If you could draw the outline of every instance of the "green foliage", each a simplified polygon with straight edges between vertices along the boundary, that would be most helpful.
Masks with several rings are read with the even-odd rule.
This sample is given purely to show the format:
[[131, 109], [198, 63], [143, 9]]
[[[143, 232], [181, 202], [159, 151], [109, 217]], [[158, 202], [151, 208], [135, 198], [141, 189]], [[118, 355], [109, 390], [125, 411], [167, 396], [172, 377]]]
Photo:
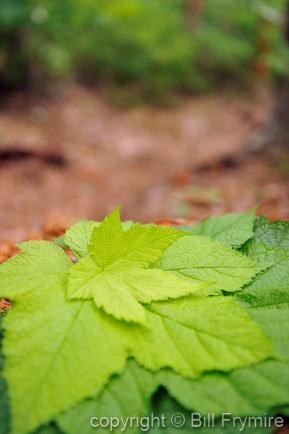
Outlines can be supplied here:
[[[89, 424], [90, 418], [106, 416], [118, 418], [164, 412], [169, 420], [171, 414], [180, 411], [190, 420], [188, 412], [215, 413], [216, 418], [226, 411], [239, 416], [273, 414], [288, 410], [289, 366], [288, 341], [289, 337], [288, 266], [288, 224], [281, 222], [272, 223], [262, 218], [254, 220], [251, 213], [212, 218], [186, 231], [136, 223], [121, 224], [117, 209], [101, 223], [85, 221], [70, 228], [60, 242], [72, 250], [77, 263], [72, 262], [59, 245], [46, 241], [31, 241], [20, 245], [23, 252], [0, 266], [0, 296], [13, 299], [13, 306], [4, 317], [4, 342], [3, 346], [4, 374], [0, 384], [9, 385], [9, 400], [5, 391], [0, 396], [0, 430], [4, 426], [3, 434], [27, 434], [36, 430], [34, 434], [89, 434], [94, 431]], [[128, 289], [144, 312], [146, 321], [143, 325], [126, 316], [129, 294], [118, 302], [118, 310], [126, 315], [116, 317], [115, 306], [121, 286], [104, 288], [97, 278], [100, 268], [102, 273], [117, 274], [126, 285], [133, 274]], [[93, 287], [72, 300], [70, 282], [82, 263], [88, 261], [91, 267]], [[204, 281], [210, 284], [195, 295], [179, 291], [189, 285], [202, 285]], [[172, 291], [177, 299], [159, 300], [159, 287], [166, 291], [166, 298]], [[95, 293], [107, 297], [107, 306], [95, 305]], [[165, 274], [174, 276], [173, 286], [163, 285]], [[222, 432], [219, 422], [207, 432], [217, 433]], [[176, 429], [169, 424], [164, 431], [169, 434]], [[194, 235], [191, 231], [202, 231], [202, 235]], [[161, 277], [153, 278], [153, 273], [162, 273]], [[239, 247], [239, 253], [228, 246]], [[132, 432], [139, 432], [135, 425]], [[132, 307], [133, 314], [139, 308]], [[192, 428], [186, 425], [182, 431]], [[9, 419], [8, 402], [11, 409]]]
[[[168, 425], [164, 428], [160, 428], [157, 426], [150, 430], [150, 434], [176, 434], [180, 432], [184, 434], [188, 434], [194, 431], [198, 434], [229, 434], [241, 432], [244, 434], [273, 434], [272, 428], [264, 428], [244, 426], [238, 421], [235, 422], [235, 427], [233, 428], [231, 423], [222, 423], [221, 420], [210, 421], [211, 426], [203, 427], [198, 428], [198, 418], [195, 419], [195, 427], [192, 428], [191, 420], [192, 416], [190, 412], [187, 411], [168, 395], [162, 395], [159, 401], [156, 409], [159, 416], [164, 415]], [[176, 413], [176, 412], [185, 416], [185, 425], [181, 428], [176, 428], [170, 423], [171, 419]], [[206, 413], [202, 416], [206, 417]]]
[[221, 242], [225, 245], [237, 248], [254, 236], [253, 225], [255, 218], [255, 214], [253, 210], [246, 213], [232, 213], [224, 215], [225, 216], [210, 217], [200, 223], [193, 226], [192, 229], [192, 233], [196, 235], [204, 235]]
[[[95, 431], [87, 422], [91, 419], [92, 415], [98, 417], [107, 416], [125, 418], [131, 415], [138, 415], [142, 416], [148, 414], [152, 409], [152, 404], [151, 399], [159, 384], [157, 376], [142, 368], [134, 362], [130, 361], [122, 374], [113, 378], [99, 396], [85, 400], [67, 413], [58, 417], [57, 422], [63, 431], [68, 434], [90, 434]], [[104, 429], [100, 429], [101, 434], [107, 431]]]
[[105, 312], [112, 315], [116, 318], [145, 324], [146, 320], [145, 308], [139, 303], [149, 303], [153, 301], [164, 300], [171, 298], [177, 298], [194, 293], [202, 295], [203, 285], [184, 281], [171, 272], [154, 269], [147, 269], [149, 265], [158, 260], [165, 249], [177, 239], [185, 234], [180, 231], [154, 225], [146, 225], [134, 224], [127, 230], [123, 230], [118, 209], [104, 220], [102, 224], [93, 229], [88, 245], [88, 255], [79, 261], [71, 273], [68, 284], [68, 299], [93, 299], [97, 307], [103, 308]]
[[212, 412], [217, 416], [227, 412], [241, 416], [252, 415], [261, 415], [269, 411], [274, 407], [288, 401], [289, 367], [288, 362], [272, 361], [265, 361], [254, 365], [250, 367], [242, 368], [225, 375], [221, 373], [209, 373], [198, 379], [194, 380], [188, 380], [177, 376], [169, 371], [163, 373], [161, 377], [161, 382], [167, 389], [172, 396], [187, 409], [194, 410], [201, 412]]
[[[217, 416], [224, 411], [244, 416], [251, 414], [260, 415], [273, 404], [282, 403], [288, 401], [287, 392], [289, 384], [288, 365], [276, 362], [265, 362], [253, 368], [245, 368], [237, 374], [229, 375], [229, 380], [220, 374], [207, 375], [201, 380], [193, 382], [180, 377], [169, 371], [155, 375], [138, 366], [134, 362], [130, 362], [123, 373], [119, 376], [112, 379], [104, 390], [98, 397], [85, 400], [67, 413], [58, 417], [57, 422], [60, 428], [67, 434], [92, 434], [95, 430], [87, 422], [93, 417], [116, 417], [124, 419], [132, 415], [142, 416], [150, 413], [153, 408], [154, 414], [165, 414], [167, 425], [166, 429], [151, 429], [150, 433], [158, 432], [169, 433], [191, 431], [189, 409], [204, 414], [215, 413], [216, 419], [216, 426], [208, 430], [196, 429], [198, 433], [214, 434], [225, 431], [232, 434], [232, 428], [229, 424], [222, 430]], [[187, 425], [181, 429], [177, 429], [170, 425], [171, 417], [177, 412], [186, 415]], [[165, 386], [171, 398], [162, 394], [159, 399], [154, 399], [155, 403], [153, 407], [152, 396], [160, 386]], [[138, 432], [135, 426], [128, 432]], [[256, 390], [252, 391], [252, 384], [256, 385]], [[102, 434], [108, 431], [104, 429], [99, 430]], [[252, 429], [251, 433], [258, 432], [257, 429]], [[273, 432], [269, 428], [263, 432]], [[271, 386], [277, 381], [276, 387]]]
[[4, 314], [0, 312], [0, 434], [6, 434], [9, 430], [9, 405], [7, 391], [7, 386], [5, 381], [3, 377], [3, 370], [4, 360], [2, 350], [3, 331], [2, 324]]
[[263, 243], [269, 247], [282, 247], [289, 248], [289, 222], [279, 221], [270, 222], [267, 218], [263, 217], [257, 219], [255, 227], [254, 241], [258, 243]]
[[211, 240], [204, 236], [186, 236], [181, 238], [169, 248], [165, 252], [160, 261], [160, 266], [163, 270], [174, 271], [179, 275], [185, 276], [197, 282], [199, 281], [208, 283], [211, 288], [215, 288], [216, 290], [237, 291], [255, 275], [260, 269], [256, 262], [241, 254], [233, 251], [229, 248], [216, 241]]
[[255, 65], [259, 65], [273, 75], [283, 76], [288, 73], [289, 54], [282, 32], [281, 17], [285, 7], [285, 0], [272, 0], [269, 5], [261, 0], [236, 2], [232, 0], [205, 0], [199, 17], [188, 9], [184, 0], [110, 0], [70, 0], [63, 2], [52, 0], [2, 0], [0, 14], [0, 25], [4, 30], [0, 45], [0, 79], [12, 84], [26, 78], [29, 71], [40, 81], [73, 76], [90, 83], [103, 83], [109, 88], [122, 90], [124, 98], [134, 94], [141, 98], [162, 101], [175, 90], [200, 91], [217, 86], [222, 79], [231, 82], [250, 82], [254, 76]]
[[254, 307], [269, 306], [276, 305], [289, 302], [289, 246], [288, 241], [289, 227], [288, 222], [275, 222], [269, 223], [267, 219], [262, 218], [257, 220], [255, 228], [255, 232], [254, 236], [243, 248], [249, 257], [258, 261], [263, 268], [259, 278], [252, 282], [252, 284], [246, 287], [239, 296], [244, 301]]

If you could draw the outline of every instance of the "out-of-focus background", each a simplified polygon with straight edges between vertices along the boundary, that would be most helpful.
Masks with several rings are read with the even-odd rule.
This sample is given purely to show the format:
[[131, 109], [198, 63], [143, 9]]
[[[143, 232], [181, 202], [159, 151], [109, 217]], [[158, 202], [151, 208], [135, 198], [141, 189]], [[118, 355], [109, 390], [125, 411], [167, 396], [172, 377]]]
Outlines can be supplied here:
[[289, 218], [289, 160], [288, 156], [289, 94], [288, 88], [289, 34], [286, 24], [289, 9], [286, 0], [7, 0], [0, 0], [0, 239], [16, 240], [37, 234], [41, 227], [65, 226], [80, 218], [100, 218], [115, 206], [122, 205], [123, 217], [148, 221], [181, 218], [195, 221], [210, 215], [259, 205], [259, 211], [273, 218]]

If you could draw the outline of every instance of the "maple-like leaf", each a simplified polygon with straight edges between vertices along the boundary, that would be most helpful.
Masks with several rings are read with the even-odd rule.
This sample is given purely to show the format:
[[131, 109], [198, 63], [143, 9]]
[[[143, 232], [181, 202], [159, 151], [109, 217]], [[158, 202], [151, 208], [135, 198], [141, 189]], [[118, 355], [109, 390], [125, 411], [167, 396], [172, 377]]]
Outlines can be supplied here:
[[128, 230], [123, 229], [118, 209], [115, 209], [110, 215], [106, 217], [101, 225], [94, 229], [88, 247], [88, 251], [90, 255], [99, 267], [103, 270], [108, 268], [115, 271], [124, 269], [123, 268], [147, 267], [158, 260], [165, 249], [169, 246], [176, 240], [183, 236], [183, 232], [179, 231], [174, 228], [160, 226], [151, 224], [145, 225], [137, 223], [132, 225]]
[[153, 225], [146, 225], [134, 224], [127, 230], [123, 230], [118, 209], [104, 220], [102, 224], [94, 229], [88, 247], [89, 256], [84, 257], [75, 265], [69, 278], [68, 295], [69, 299], [93, 299], [97, 307], [101, 308], [118, 319], [136, 322], [145, 324], [146, 318], [145, 310], [141, 303], [149, 303], [153, 301], [177, 298], [190, 294], [201, 294], [206, 285], [179, 278], [173, 273], [157, 269], [148, 269], [150, 265], [158, 260], [164, 250], [177, 239], [185, 234], [174, 229]]

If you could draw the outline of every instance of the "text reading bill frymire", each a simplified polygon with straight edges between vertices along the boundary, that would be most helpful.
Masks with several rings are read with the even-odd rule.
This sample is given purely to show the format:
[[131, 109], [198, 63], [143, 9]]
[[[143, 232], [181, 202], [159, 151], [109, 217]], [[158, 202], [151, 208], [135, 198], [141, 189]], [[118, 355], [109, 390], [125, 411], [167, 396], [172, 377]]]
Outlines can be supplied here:
[[270, 415], [265, 414], [261, 416], [247, 416], [241, 417], [235, 416], [231, 413], [224, 413], [220, 414], [208, 413], [204, 414], [198, 413], [193, 413], [187, 414], [179, 412], [171, 415], [161, 414], [156, 415], [152, 413], [147, 416], [136, 415], [127, 417], [121, 416], [93, 416], [90, 420], [90, 426], [96, 430], [99, 429], [103, 430], [106, 429], [111, 432], [117, 429], [118, 431], [125, 432], [137, 428], [143, 432], [147, 432], [153, 428], [166, 428], [171, 427], [181, 429], [185, 427], [193, 429], [202, 428], [211, 428], [218, 427], [225, 428], [229, 426], [236, 432], [242, 432], [246, 429], [273, 428], [282, 428], [285, 423], [283, 417], [279, 416], [275, 417]]

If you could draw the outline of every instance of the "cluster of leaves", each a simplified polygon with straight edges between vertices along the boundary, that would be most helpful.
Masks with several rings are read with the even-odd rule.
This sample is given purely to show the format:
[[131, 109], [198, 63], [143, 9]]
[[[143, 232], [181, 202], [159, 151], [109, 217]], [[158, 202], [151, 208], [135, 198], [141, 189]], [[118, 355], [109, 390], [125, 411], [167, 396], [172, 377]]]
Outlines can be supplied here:
[[[178, 410], [220, 414], [226, 411], [238, 416], [272, 414], [287, 410], [289, 405], [289, 222], [270, 222], [265, 218], [255, 219], [254, 211], [211, 218], [193, 227], [174, 228], [120, 221], [119, 211], [115, 210], [102, 223], [83, 221], [71, 227], [62, 238], [54, 241], [29, 241], [20, 244], [21, 253], [0, 266], [0, 297], [12, 299], [12, 307], [1, 322], [4, 331], [0, 335], [1, 358], [0, 365], [0, 434], [27, 434], [35, 431], [39, 434], [87, 434], [94, 432], [88, 421], [95, 416], [109, 416], [124, 417], [148, 414], [152, 411], [169, 414]], [[215, 427], [214, 433], [222, 432], [222, 427]]]
[[161, 99], [175, 90], [194, 90], [201, 91], [218, 85], [223, 76], [227, 81], [250, 82], [255, 73], [252, 65], [256, 62], [277, 75], [286, 75], [288, 71], [288, 51], [283, 35], [281, 22], [286, 0], [245, 0], [238, 2], [231, 0], [212, 0], [203, 2], [201, 11], [188, 10], [189, 1], [182, 0], [124, 0], [120, 1], [68, 0], [64, 3], [56, 0], [1, 0], [0, 25], [3, 29], [0, 45], [0, 75], [12, 85], [21, 82], [21, 73], [26, 77], [28, 68], [37, 79], [47, 83], [47, 78], [74, 76], [90, 83], [100, 82], [119, 92], [118, 97], [140, 97]]

